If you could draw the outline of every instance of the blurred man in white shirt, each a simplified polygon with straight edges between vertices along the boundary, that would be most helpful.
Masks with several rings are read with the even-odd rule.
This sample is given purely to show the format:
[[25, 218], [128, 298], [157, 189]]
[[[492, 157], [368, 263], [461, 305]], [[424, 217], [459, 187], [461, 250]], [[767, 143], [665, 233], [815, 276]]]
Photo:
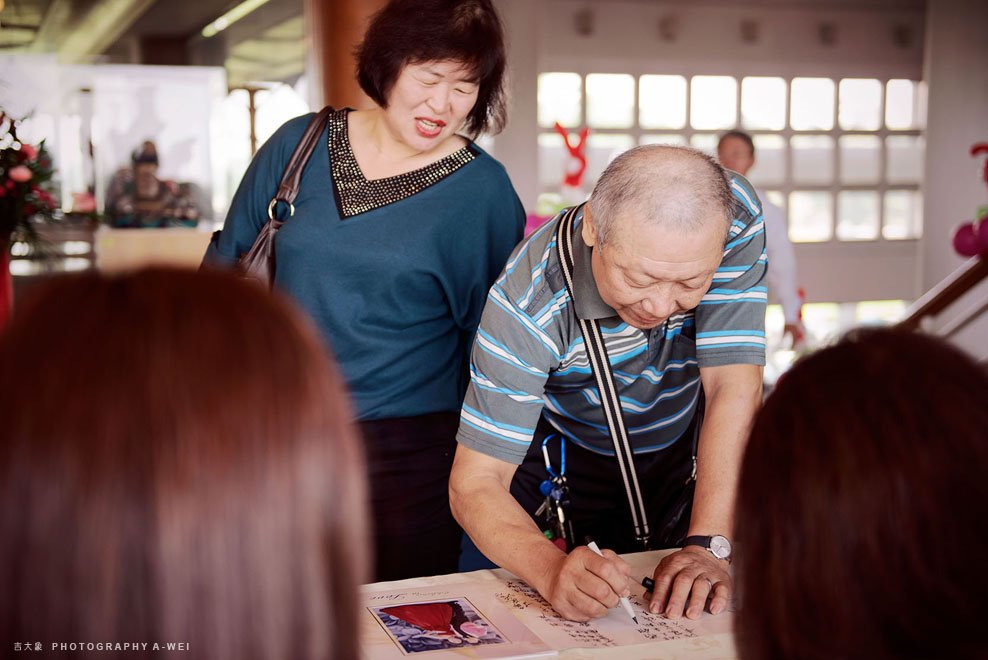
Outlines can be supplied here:
[[[768, 201], [763, 190], [756, 188], [762, 207], [766, 238], [766, 250], [769, 261], [767, 276], [769, 290], [781, 305], [785, 320], [784, 335], [790, 335], [793, 347], [802, 342], [806, 336], [800, 317], [801, 302], [797, 289], [797, 279], [794, 249], [788, 237], [788, 222], [781, 208]], [[724, 167], [745, 176], [755, 163], [755, 150], [751, 136], [741, 131], [730, 131], [721, 136], [717, 149], [719, 161]]]

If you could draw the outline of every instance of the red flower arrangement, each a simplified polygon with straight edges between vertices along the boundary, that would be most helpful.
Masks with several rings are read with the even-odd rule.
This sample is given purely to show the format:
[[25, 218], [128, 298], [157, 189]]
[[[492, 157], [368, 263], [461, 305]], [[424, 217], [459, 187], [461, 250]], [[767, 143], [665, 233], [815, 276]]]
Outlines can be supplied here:
[[36, 146], [23, 142], [17, 137], [17, 128], [20, 121], [0, 110], [0, 250], [7, 251], [13, 238], [34, 244], [38, 242], [36, 222], [52, 219], [58, 205], [52, 193], [54, 172], [51, 157], [45, 147], [44, 140]]

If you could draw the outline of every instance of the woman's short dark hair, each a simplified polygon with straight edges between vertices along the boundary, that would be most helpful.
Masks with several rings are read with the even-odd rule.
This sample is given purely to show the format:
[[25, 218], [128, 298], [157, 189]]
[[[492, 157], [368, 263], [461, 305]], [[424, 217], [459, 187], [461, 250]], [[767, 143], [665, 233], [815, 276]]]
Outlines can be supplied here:
[[23, 302], [0, 338], [0, 583], [0, 639], [51, 642], [187, 642], [196, 657], [219, 659], [266, 658], [355, 658], [359, 655], [357, 587], [367, 574], [364, 466], [342, 383], [315, 333], [287, 302], [229, 274], [214, 271], [198, 273], [155, 269], [124, 276], [81, 274], [42, 284]]
[[357, 79], [364, 92], [381, 107], [388, 107], [388, 98], [402, 69], [410, 63], [450, 60], [461, 62], [471, 71], [478, 86], [477, 101], [466, 119], [465, 130], [473, 135], [488, 132], [495, 134], [502, 130], [506, 122], [506, 105], [504, 87], [506, 59], [502, 24], [491, 0], [391, 0], [385, 7], [375, 14], [357, 50]]
[[820, 351], [797, 363], [782, 379], [756, 418], [740, 476], [736, 520], [740, 608], [736, 622], [738, 649], [745, 660], [781, 659], [985, 657], [981, 602], [988, 587], [979, 552], [988, 513], [988, 373], [965, 354], [937, 338], [894, 330], [856, 331], [835, 346]]

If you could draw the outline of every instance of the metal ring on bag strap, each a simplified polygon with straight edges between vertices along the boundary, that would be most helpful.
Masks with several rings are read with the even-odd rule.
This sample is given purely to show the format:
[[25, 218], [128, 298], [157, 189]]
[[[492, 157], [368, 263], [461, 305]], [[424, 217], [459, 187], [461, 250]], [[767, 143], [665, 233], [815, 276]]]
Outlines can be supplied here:
[[283, 200], [276, 197], [272, 199], [269, 203], [268, 208], [268, 216], [270, 220], [277, 220], [274, 216], [274, 209], [276, 205], [279, 201], [285, 202], [289, 207], [290, 214], [289, 217], [293, 216], [295, 211], [293, 203]]

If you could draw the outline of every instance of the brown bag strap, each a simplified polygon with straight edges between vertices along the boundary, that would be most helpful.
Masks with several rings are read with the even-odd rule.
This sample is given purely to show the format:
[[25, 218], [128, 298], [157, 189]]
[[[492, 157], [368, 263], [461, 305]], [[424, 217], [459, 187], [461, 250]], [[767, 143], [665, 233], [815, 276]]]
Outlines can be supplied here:
[[334, 110], [331, 106], [326, 106], [311, 120], [298, 144], [292, 154], [286, 167], [276, 193], [268, 205], [268, 218], [275, 221], [274, 209], [279, 201], [286, 203], [289, 207], [289, 217], [294, 215], [294, 201], [298, 195], [301, 177], [305, 166], [314, 150], [317, 143], [329, 120], [330, 115]]

